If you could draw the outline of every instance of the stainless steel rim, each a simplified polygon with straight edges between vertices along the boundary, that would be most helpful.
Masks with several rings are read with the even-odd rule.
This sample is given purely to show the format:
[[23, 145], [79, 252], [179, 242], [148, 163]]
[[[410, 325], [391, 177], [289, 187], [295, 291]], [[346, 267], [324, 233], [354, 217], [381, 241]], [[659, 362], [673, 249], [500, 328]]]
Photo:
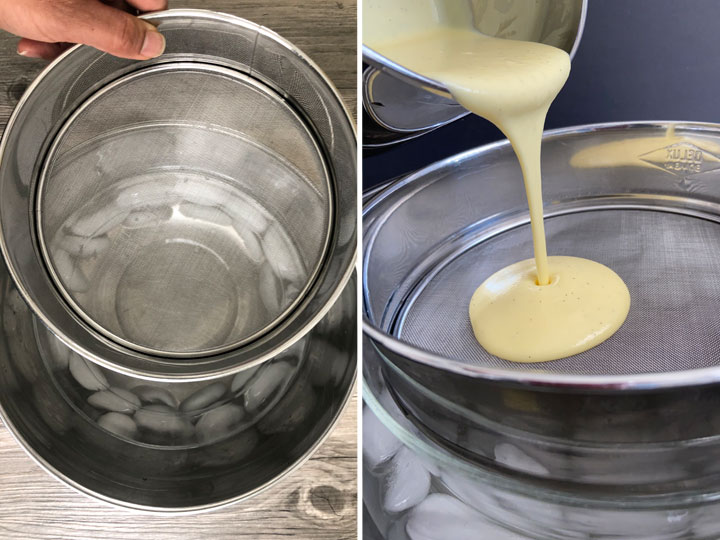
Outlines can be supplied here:
[[[405, 128], [401, 129], [388, 124], [378, 117], [373, 107], [365, 106], [364, 109], [368, 114], [378, 125], [387, 130], [404, 135], [401, 139], [392, 143], [368, 145], [364, 146], [373, 147], [380, 147], [399, 142], [409, 140], [448, 124], [471, 113], [468, 110], [461, 111], [459, 115], [454, 117], [428, 126], [419, 131], [418, 130]], [[362, 76], [362, 94], [363, 103], [371, 103], [372, 99], [370, 92], [373, 78], [382, 73], [382, 69], [366, 69]], [[448, 92], [446, 97], [453, 99]], [[372, 51], [372, 54], [379, 56], [379, 54]]]
[[363, 56], [363, 60], [377, 69], [386, 70], [392, 70], [393, 75], [407, 83], [412, 84], [432, 93], [448, 98], [453, 99], [447, 88], [442, 84], [434, 80], [412, 71], [382, 55], [364, 44], [362, 46]]
[[[720, 382], [720, 366], [699, 369], [653, 374], [598, 376], [559, 374], [548, 374], [505, 370], [464, 364], [403, 342], [387, 334], [374, 323], [364, 306], [363, 311], [363, 332], [389, 350], [401, 356], [431, 367], [469, 377], [524, 386], [568, 389], [581, 387], [584, 391], [593, 390], [649, 390], [702, 385]], [[456, 162], [478, 156], [509, 145], [506, 139], [446, 158], [395, 182], [370, 200], [363, 210], [363, 220], [370, 217], [375, 206], [389, 195], [430, 173]], [[670, 124], [680, 125], [685, 129], [711, 130], [720, 131], [720, 124], [695, 122], [667, 121], [640, 121], [593, 124], [545, 131], [544, 140], [572, 134], [598, 132], [603, 130], [632, 129], [654, 127], [665, 127]], [[363, 238], [365, 253], [370, 252], [374, 239], [372, 234]], [[365, 284], [368, 260], [365, 254], [362, 263], [362, 277]], [[363, 285], [363, 307], [368, 301], [367, 291]]]

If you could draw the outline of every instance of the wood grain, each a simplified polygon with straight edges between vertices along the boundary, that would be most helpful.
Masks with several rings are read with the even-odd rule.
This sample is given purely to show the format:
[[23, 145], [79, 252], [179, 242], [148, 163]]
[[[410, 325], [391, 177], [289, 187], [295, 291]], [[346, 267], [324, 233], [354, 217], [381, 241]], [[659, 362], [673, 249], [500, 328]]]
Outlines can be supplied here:
[[[138, 514], [115, 508], [77, 493], [47, 474], [24, 453], [4, 427], [0, 424], [0, 539], [125, 540], [183, 540], [206, 539], [219, 540], [284, 538], [342, 540], [356, 538], [357, 483], [356, 450], [357, 397], [355, 395], [330, 437], [304, 466], [269, 490], [250, 500], [223, 510], [191, 516], [158, 516]], [[218, 0], [211, 3], [195, 0], [187, 2], [171, 2], [171, 7], [203, 8], [235, 14], [271, 28], [296, 44], [322, 68], [338, 88], [350, 111], [356, 115], [356, 1], [294, 0], [234, 1]], [[4, 127], [15, 105], [27, 86], [45, 65], [42, 61], [24, 58], [15, 54], [16, 38], [0, 31], [0, 127]]]
[[[347, 107], [355, 118], [357, 110], [356, 89], [356, 66], [357, 0], [332, 1], [328, 0], [264, 0], [260, 1], [216, 0], [210, 3], [199, 0], [176, 2], [170, 1], [170, 7], [178, 7], [210, 9], [243, 17], [270, 28], [292, 42], [312, 58], [333, 82], [341, 94]], [[0, 30], [0, 126], [4, 127], [15, 105], [26, 88], [47, 63], [43, 61], [25, 58], [15, 54], [17, 38]]]

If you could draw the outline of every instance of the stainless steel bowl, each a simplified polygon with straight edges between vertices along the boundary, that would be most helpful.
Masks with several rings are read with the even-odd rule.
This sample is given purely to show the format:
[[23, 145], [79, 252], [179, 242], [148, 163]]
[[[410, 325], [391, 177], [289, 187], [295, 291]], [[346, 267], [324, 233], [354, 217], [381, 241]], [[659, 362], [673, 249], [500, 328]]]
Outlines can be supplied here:
[[[676, 122], [650, 122], [584, 126], [547, 132], [543, 141], [543, 188], [549, 254], [582, 256], [602, 262], [618, 272], [630, 289], [632, 304], [626, 324], [610, 339], [585, 353], [543, 364], [515, 364], [489, 355], [474, 339], [467, 312], [469, 300], [476, 287], [502, 266], [533, 256], [527, 206], [519, 165], [508, 142], [496, 143], [447, 159], [392, 184], [366, 204], [364, 214], [363, 294], [364, 332], [385, 361], [383, 369], [389, 385], [408, 414], [440, 443], [481, 463], [491, 463], [531, 477], [548, 477], [572, 483], [633, 486], [638, 492], [653, 493], [668, 483], [684, 481], [687, 489], [700, 489], [714, 482], [720, 471], [715, 457], [720, 440], [720, 391], [718, 289], [720, 232], [720, 125]], [[543, 467], [531, 468], [499, 462], [493, 450], [501, 441], [515, 445]]]
[[356, 372], [356, 281], [352, 277], [337, 303], [306, 337], [274, 359], [231, 376], [203, 382], [158, 383], [130, 377], [94, 365], [64, 345], [31, 313], [3, 267], [0, 273], [3, 336], [0, 347], [0, 418], [26, 452], [53, 476], [87, 495], [122, 507], [153, 512], [186, 512], [212, 509], [246, 499], [274, 484], [306, 461], [333, 428], [351, 394]]
[[[368, 66], [363, 70], [362, 83], [364, 120], [363, 129], [363, 146], [370, 148], [392, 145], [421, 135], [467, 115], [468, 111], [454, 100], [443, 84], [412, 71], [394, 62], [366, 45], [363, 45], [363, 62]], [[473, 22], [478, 31], [490, 36], [543, 43], [563, 49], [573, 58], [581, 40], [587, 8], [587, 0], [513, 0], [509, 2], [493, 3], [486, 0], [467, 0], [473, 15]], [[394, 10], [403, 9], [401, 4], [378, 2], [364, 6], [364, 10], [381, 9], [392, 15]], [[416, 9], [432, 10], [430, 1], [417, 4]], [[366, 21], [363, 40], [373, 31]]]
[[129, 375], [168, 381], [219, 377], [266, 360], [296, 342], [324, 316], [351, 276], [356, 249], [356, 144], [353, 124], [330, 80], [301, 51], [272, 31], [237, 17], [205, 11], [174, 10], [145, 16], [166, 36], [167, 48], [161, 58], [140, 62], [118, 59], [86, 46], [74, 47], [47, 68], [29, 88], [8, 123], [0, 151], [0, 237], [3, 255], [22, 295], [48, 328], [76, 351], [98, 364]]

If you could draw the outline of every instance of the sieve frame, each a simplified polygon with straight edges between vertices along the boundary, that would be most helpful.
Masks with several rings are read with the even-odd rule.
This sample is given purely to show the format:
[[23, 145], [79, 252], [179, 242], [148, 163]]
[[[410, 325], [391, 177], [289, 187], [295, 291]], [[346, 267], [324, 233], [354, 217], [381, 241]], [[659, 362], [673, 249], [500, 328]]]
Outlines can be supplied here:
[[[314, 135], [333, 184], [331, 195], [336, 203], [335, 219], [330, 228], [331, 241], [322, 268], [310, 289], [298, 306], [269, 332], [240, 349], [181, 362], [171, 358], [139, 353], [121, 346], [94, 331], [65, 304], [40, 261], [35, 232], [27, 223], [15, 224], [12, 219], [27, 220], [25, 214], [31, 215], [27, 177], [36, 178], [40, 165], [59, 126], [43, 124], [33, 113], [52, 117], [51, 107], [40, 101], [44, 98], [59, 100], [58, 90], [68, 79], [67, 71], [73, 68], [76, 76], [88, 70], [97, 59], [109, 56], [88, 47], [79, 45], [71, 48], [46, 67], [31, 84], [19, 101], [8, 122], [0, 147], [0, 190], [4, 195], [0, 204], [0, 248], [7, 267], [22, 296], [46, 326], [67, 345], [90, 360], [114, 371], [139, 378], [166, 382], [217, 378], [263, 362], [298, 341], [320, 321], [337, 300], [353, 272], [357, 253], [356, 204], [356, 174], [341, 176], [329, 155], [331, 151], [318, 133], [318, 128], [289, 93], [267, 75], [258, 72], [253, 63], [246, 65], [233, 59], [190, 53], [143, 61], [116, 60], [125, 66], [113, 72], [112, 80], [148, 65], [191, 59], [237, 69], [275, 90], [291, 105]], [[321, 103], [331, 125], [333, 150], [351, 161], [353, 172], [357, 153], [355, 125], [335, 86], [318, 66], [293, 44], [267, 28], [235, 16], [204, 10], [178, 9], [144, 15], [145, 19], [158, 24], [186, 19], [203, 23], [230, 26], [234, 32], [252, 33], [254, 37], [252, 62], [270, 43], [292, 57], [322, 90], [330, 101]], [[38, 154], [19, 149], [21, 137], [34, 130], [45, 133], [40, 141], [34, 141]], [[107, 77], [98, 81], [71, 104], [75, 107], [100, 87], [109, 82]], [[26, 266], [33, 263], [39, 275], [29, 277]], [[35, 120], [30, 126], [23, 125], [30, 120]], [[17, 247], [24, 242], [30, 247]]]
[[[509, 147], [509, 141], [502, 140], [451, 156], [383, 186], [379, 191], [375, 191], [364, 203], [362, 214], [363, 224], [363, 254], [361, 263], [363, 307], [363, 331], [371, 340], [376, 349], [386, 358], [399, 360], [405, 371], [415, 364], [425, 370], [475, 380], [480, 384], [498, 384], [538, 391], [580, 392], [585, 393], [600, 392], [647, 391], [709, 385], [720, 382], [720, 366], [671, 372], [600, 376], [594, 375], [554, 374], [517, 370], [509, 370], [465, 364], [400, 340], [384, 331], [373, 318], [368, 307], [369, 295], [367, 288], [368, 255], [371, 251], [375, 236], [376, 220], [382, 221], [383, 216], [376, 216], [373, 210], [394, 193], [430, 174], [435, 173], [445, 168]], [[720, 135], [720, 124], [701, 122], [663, 121], [647, 121], [611, 122], [568, 127], [545, 131], [543, 135], [543, 141], [574, 134], [590, 133], [621, 129], [667, 128], [671, 125], [687, 130], [714, 131]]]

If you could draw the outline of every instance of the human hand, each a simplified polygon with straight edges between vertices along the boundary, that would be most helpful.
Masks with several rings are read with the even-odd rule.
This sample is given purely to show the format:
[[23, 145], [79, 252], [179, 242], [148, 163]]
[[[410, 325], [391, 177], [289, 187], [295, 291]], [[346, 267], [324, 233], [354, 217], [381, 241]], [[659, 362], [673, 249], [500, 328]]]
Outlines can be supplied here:
[[53, 59], [74, 43], [82, 43], [120, 57], [134, 59], [146, 59], [159, 56], [165, 48], [165, 40], [153, 25], [131, 14], [166, 9], [168, 0], [46, 0], [0, 0], [0, 27], [22, 38], [18, 44], [18, 53], [29, 57]]

